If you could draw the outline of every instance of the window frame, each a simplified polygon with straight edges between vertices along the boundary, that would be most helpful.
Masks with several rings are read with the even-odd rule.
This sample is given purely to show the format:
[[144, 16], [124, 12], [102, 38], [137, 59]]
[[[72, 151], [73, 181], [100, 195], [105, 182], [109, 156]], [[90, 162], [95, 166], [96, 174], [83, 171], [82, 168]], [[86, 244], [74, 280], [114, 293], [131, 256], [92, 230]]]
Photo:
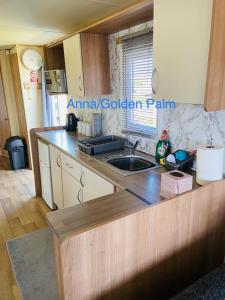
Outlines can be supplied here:
[[[157, 135], [158, 125], [158, 113], [156, 108], [156, 127], [153, 127], [142, 125], [133, 124], [131, 118], [132, 110], [130, 109], [125, 109], [127, 110], [122, 109], [121, 112], [121, 132], [124, 134], [132, 134], [130, 135], [145, 137], [143, 138], [155, 139]], [[120, 95], [121, 93], [121, 99], [127, 98], [126, 97], [126, 95], [123, 95], [123, 87], [124, 73], [123, 69], [124, 65], [123, 58], [123, 44], [122, 46], [123, 41], [129, 39], [150, 33], [154, 34], [153, 33], [153, 27], [148, 28], [134, 33], [122, 36], [118, 39], [120, 39], [120, 78], [121, 90]], [[139, 100], [137, 99], [130, 99], [133, 100]], [[152, 92], [150, 96], [151, 98], [152, 96]], [[148, 99], [149, 97], [145, 98]]]

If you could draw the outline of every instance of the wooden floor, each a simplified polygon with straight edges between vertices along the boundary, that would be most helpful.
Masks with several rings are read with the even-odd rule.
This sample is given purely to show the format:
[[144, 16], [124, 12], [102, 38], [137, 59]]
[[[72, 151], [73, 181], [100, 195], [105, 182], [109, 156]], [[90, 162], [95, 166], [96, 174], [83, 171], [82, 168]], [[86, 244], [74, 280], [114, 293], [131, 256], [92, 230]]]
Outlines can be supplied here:
[[8, 161], [0, 158], [0, 300], [10, 300], [21, 299], [19, 290], [16, 285], [16, 284], [9, 260], [6, 247], [6, 241], [10, 239], [14, 238], [47, 226], [45, 219], [41, 213], [40, 207], [41, 199], [34, 197], [34, 187], [33, 172], [29, 170], [18, 171], [16, 172], [8, 170], [7, 171]]

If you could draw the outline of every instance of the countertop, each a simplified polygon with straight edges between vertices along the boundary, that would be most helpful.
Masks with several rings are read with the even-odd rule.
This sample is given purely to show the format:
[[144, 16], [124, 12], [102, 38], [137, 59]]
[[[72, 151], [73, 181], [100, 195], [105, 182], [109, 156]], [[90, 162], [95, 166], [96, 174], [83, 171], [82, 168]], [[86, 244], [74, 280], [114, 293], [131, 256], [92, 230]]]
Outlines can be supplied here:
[[64, 130], [55, 130], [53, 131], [49, 131], [41, 132], [37, 133], [37, 136], [47, 143], [51, 144], [55, 146], [66, 154], [73, 158], [83, 165], [104, 178], [119, 188], [127, 190], [136, 195], [143, 200], [150, 204], [156, 203], [165, 199], [160, 196], [160, 173], [165, 172], [165, 168], [161, 168], [152, 170], [147, 170], [143, 172], [128, 176], [124, 176], [114, 170], [110, 167], [106, 165], [92, 157], [80, 151], [77, 146], [77, 140], [87, 138], [77, 133], [71, 133]]
[[76, 235], [102, 225], [127, 216], [131, 214], [139, 211], [149, 206], [145, 203], [133, 195], [126, 191], [121, 191], [110, 195], [102, 197], [86, 202], [64, 209], [55, 211], [48, 214], [48, 222], [50, 226], [54, 231], [60, 241], [64, 240], [72, 235]]
[[[160, 185], [161, 173], [167, 171], [163, 167], [138, 173], [134, 175], [124, 176], [114, 170], [110, 167], [98, 161], [94, 158], [80, 151], [77, 147], [77, 140], [87, 138], [76, 133], [70, 133], [65, 130], [51, 130], [53, 131], [37, 132], [36, 136], [45, 142], [53, 145], [83, 165], [110, 182], [120, 189], [116, 193], [93, 200], [68, 208], [49, 213], [47, 217], [49, 225], [57, 236], [60, 242], [71, 236], [89, 230], [93, 228], [147, 208], [153, 204], [158, 204], [167, 200], [160, 195]], [[199, 187], [194, 181], [194, 189]]]

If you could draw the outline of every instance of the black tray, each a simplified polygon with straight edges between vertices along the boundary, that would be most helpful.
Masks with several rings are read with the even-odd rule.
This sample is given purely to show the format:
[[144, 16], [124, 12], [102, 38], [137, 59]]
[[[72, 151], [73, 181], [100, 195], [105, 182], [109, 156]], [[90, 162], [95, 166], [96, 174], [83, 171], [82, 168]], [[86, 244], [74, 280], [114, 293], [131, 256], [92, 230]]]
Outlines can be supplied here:
[[192, 168], [193, 167], [193, 163], [195, 158], [195, 153], [191, 154], [184, 160], [185, 161], [173, 163], [169, 162], [166, 161], [165, 165], [166, 169], [170, 171], [175, 170], [183, 171], [183, 172]]
[[90, 155], [96, 155], [98, 154], [112, 151], [122, 149], [125, 147], [126, 139], [117, 136], [111, 135], [107, 136], [104, 136], [93, 138], [82, 140], [78, 140], [78, 142], [77, 142], [79, 150], [86, 153]]

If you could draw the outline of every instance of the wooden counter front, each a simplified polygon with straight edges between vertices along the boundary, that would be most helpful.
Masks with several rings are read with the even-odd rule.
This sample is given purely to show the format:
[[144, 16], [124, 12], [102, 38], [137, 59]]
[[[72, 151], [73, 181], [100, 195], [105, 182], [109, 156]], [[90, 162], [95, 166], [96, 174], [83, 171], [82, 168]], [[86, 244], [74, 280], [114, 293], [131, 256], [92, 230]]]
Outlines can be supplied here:
[[[134, 210], [124, 215], [115, 213], [115, 217], [103, 218], [101, 223], [95, 222], [95, 216], [89, 214], [90, 220], [81, 221], [88, 211], [87, 207], [75, 207], [68, 219], [67, 227], [71, 225], [74, 229], [67, 237], [63, 229], [66, 219], [60, 224], [60, 212], [56, 217], [56, 222], [54, 222], [54, 214], [50, 215], [49, 221], [54, 225], [55, 230], [54, 239], [56, 252], [58, 283], [60, 294], [60, 299], [73, 300], [115, 299], [119, 300], [154, 299], [166, 299], [188, 285], [214, 268], [223, 263], [225, 250], [225, 180], [213, 183], [191, 192], [158, 204], [136, 209], [134, 204]], [[103, 212], [95, 211], [98, 220]], [[118, 202], [124, 200], [118, 196]]]
[[88, 231], [97, 227], [121, 218], [141, 210], [149, 206], [143, 202], [143, 201], [132, 195], [126, 191], [121, 191], [116, 193], [99, 198], [70, 207], [52, 212], [47, 215], [48, 223], [50, 227], [57, 237], [61, 242], [66, 239], [72, 236]]
[[[201, 187], [195, 185], [193, 190], [175, 198], [165, 200], [160, 195], [160, 172], [164, 171], [163, 167], [156, 171], [149, 171], [125, 177], [93, 158], [79, 151], [76, 146], [76, 140], [81, 137], [76, 134], [69, 134], [64, 130], [56, 130], [38, 133], [32, 132], [35, 171], [39, 169], [37, 154], [37, 139], [41, 138], [46, 142], [54, 145], [59, 149], [116, 186], [118, 192], [83, 204], [49, 214], [48, 221], [53, 232], [56, 256], [58, 284], [60, 293], [60, 299], [70, 300], [123, 299], [166, 299], [223, 262], [225, 251], [225, 184], [224, 180]], [[35, 175], [37, 192], [40, 193], [40, 175], [37, 171]], [[148, 203], [153, 205], [147, 205], [142, 199]]]

